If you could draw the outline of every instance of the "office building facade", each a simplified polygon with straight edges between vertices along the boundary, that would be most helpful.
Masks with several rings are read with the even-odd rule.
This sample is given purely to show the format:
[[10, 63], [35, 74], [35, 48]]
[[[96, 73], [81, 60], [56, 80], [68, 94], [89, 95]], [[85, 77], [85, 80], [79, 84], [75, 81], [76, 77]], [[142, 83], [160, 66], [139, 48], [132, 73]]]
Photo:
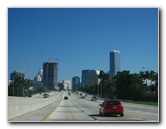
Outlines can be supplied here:
[[88, 72], [91, 70], [88, 69], [86, 70], [82, 70], [82, 79], [81, 83], [82, 81], [82, 85], [84, 88], [87, 84], [88, 86]]
[[80, 77], [76, 76], [75, 75], [72, 79], [72, 90], [73, 90], [77, 91], [80, 87]]
[[14, 78], [18, 77], [23, 78], [25, 77], [25, 74], [22, 72], [14, 71], [10, 74], [10, 78], [11, 82]]
[[82, 85], [83, 87], [93, 85], [99, 84], [99, 83], [100, 79], [99, 81], [98, 77], [100, 73], [100, 71], [98, 70], [82, 70]]
[[111, 79], [115, 76], [118, 71], [120, 71], [120, 51], [114, 50], [110, 52], [110, 77]]
[[98, 85], [100, 80], [98, 77], [100, 73], [100, 71], [98, 70], [91, 70], [89, 71], [87, 76], [88, 80], [87, 83], [88, 81], [88, 86], [94, 85]]
[[58, 63], [52, 62], [45, 62], [47, 63], [43, 63], [43, 86], [44, 86], [49, 90], [55, 89], [55, 86], [58, 86]]

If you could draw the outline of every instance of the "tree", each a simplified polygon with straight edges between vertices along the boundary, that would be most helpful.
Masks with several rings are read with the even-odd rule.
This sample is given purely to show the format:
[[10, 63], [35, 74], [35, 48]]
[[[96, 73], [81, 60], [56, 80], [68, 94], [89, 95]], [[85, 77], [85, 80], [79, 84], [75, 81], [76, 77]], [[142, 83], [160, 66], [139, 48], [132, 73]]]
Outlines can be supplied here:
[[109, 74], [105, 73], [104, 71], [100, 71], [100, 73], [98, 77], [100, 80], [100, 84], [101, 90], [100, 91], [102, 97], [104, 95], [106, 98], [106, 88], [110, 81]]
[[30, 80], [29, 79], [25, 79], [20, 77], [15, 77], [13, 81], [8, 87], [8, 95], [11, 96], [27, 96], [28, 94], [24, 91], [26, 91], [30, 92], [28, 91], [29, 89], [29, 88], [32, 84]]
[[141, 71], [140, 71], [138, 75], [141, 79], [145, 80], [145, 72]]
[[118, 72], [116, 76], [115, 77], [116, 94], [118, 98], [123, 99], [129, 99], [136, 100], [141, 99], [141, 96], [143, 96], [146, 90], [146, 86], [144, 85], [142, 79], [137, 75], [139, 74], [130, 74], [130, 72], [128, 71], [121, 71], [123, 72]]
[[115, 93], [116, 89], [114, 84], [110, 82], [106, 85], [106, 96], [109, 98], [115, 98]]
[[11, 83], [8, 87], [8, 96], [13, 96], [13, 83]]
[[33, 93], [30, 93], [30, 89], [29, 89], [32, 85], [32, 83], [30, 79], [26, 79], [24, 80], [24, 84], [25, 90], [24, 88], [25, 92], [25, 96], [29, 96]]
[[109, 74], [105, 73], [102, 71], [101, 71], [98, 77], [100, 79], [100, 83], [101, 91], [100, 89], [101, 93], [100, 91], [101, 95], [102, 96], [107, 97], [114, 98], [115, 93], [116, 89], [114, 84], [115, 83], [111, 82]]

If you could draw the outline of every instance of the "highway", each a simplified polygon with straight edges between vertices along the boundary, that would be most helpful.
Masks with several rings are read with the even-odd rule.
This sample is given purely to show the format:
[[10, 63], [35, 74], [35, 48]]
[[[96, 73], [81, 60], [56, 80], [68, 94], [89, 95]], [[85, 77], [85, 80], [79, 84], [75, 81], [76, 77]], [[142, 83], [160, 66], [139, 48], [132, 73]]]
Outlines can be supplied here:
[[[122, 103], [124, 107], [124, 116], [122, 117], [118, 116], [111, 115], [113, 116], [100, 116], [99, 113], [99, 106], [103, 101], [104, 100], [91, 101], [90, 95], [89, 95], [84, 99], [80, 98], [80, 95], [75, 93], [71, 93], [71, 95], [67, 95], [67, 91], [62, 91], [60, 97], [58, 97], [56, 101], [51, 104], [40, 109], [14, 118], [9, 120], [11, 122], [159, 122], [159, 119], [158, 106], [147, 105], [137, 104], [122, 102]], [[63, 100], [64, 96], [68, 96], [68, 100]]]

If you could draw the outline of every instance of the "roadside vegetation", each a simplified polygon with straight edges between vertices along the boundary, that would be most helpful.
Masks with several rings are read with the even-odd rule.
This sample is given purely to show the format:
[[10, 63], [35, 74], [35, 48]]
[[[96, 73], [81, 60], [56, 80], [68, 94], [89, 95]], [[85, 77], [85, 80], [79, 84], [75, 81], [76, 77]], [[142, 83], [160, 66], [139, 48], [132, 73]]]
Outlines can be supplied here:
[[151, 101], [152, 102], [148, 101], [133, 101], [133, 103], [137, 104], [141, 104], [152, 105], [156, 105], [157, 107], [158, 103], [159, 102], [155, 102]]
[[[157, 73], [153, 71], [142, 71], [138, 74], [134, 73], [135, 74], [131, 74], [130, 71], [124, 70], [126, 71], [118, 72], [114, 78], [110, 79], [108, 74], [101, 71], [98, 77], [100, 80], [100, 84], [98, 85], [94, 85], [82, 87], [78, 90], [86, 92], [90, 94], [94, 94], [100, 97], [109, 98], [115, 98], [123, 100], [130, 100], [135, 101], [138, 103], [145, 101], [147, 101], [145, 103], [149, 104], [152, 102], [158, 102], [158, 73]], [[150, 86], [147, 85], [147, 80], [151, 80], [151, 82]], [[154, 83], [156, 84], [152, 84], [152, 81], [156, 82]]]
[[20, 77], [16, 77], [15, 76], [14, 81], [11, 82], [8, 87], [8, 96], [13, 96], [24, 97], [28, 96], [30, 97], [34, 94], [38, 93], [45, 92], [48, 90], [44, 87], [38, 89], [34, 89], [34, 88], [32, 80], [28, 79], [25, 79]]

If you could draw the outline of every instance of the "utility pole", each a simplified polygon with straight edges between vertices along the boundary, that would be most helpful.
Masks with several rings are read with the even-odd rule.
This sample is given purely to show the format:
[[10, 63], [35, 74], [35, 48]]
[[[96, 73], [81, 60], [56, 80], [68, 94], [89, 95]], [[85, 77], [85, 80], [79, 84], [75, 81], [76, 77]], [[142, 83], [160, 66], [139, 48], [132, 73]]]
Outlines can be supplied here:
[[14, 95], [14, 75], [13, 77], [13, 97]]
[[[25, 84], [23, 83], [23, 97], [25, 97], [25, 91], [24, 90], [25, 90], [24, 86], [25, 88]], [[25, 77], [25, 69], [28, 67], [24, 66], [23, 69], [24, 79]]]

